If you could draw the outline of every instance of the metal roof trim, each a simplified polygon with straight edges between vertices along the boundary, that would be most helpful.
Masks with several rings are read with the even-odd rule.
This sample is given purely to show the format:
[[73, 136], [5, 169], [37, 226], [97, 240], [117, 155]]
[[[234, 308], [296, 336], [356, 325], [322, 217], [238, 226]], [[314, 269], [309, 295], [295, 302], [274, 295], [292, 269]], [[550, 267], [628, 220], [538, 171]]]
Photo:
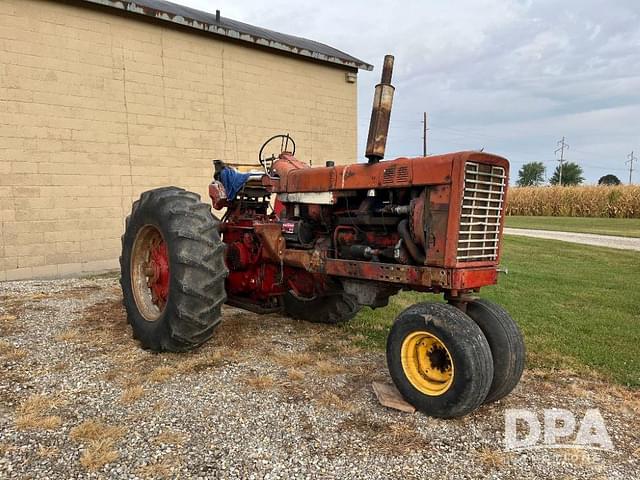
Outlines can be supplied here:
[[[321, 61], [369, 71], [373, 70], [373, 66], [334, 48], [318, 42], [257, 27], [230, 19], [161, 0], [82, 0], [83, 2], [100, 5], [131, 13], [138, 14], [150, 17], [233, 39], [258, 45]], [[173, 7], [174, 12], [158, 7]], [[192, 12], [192, 16], [184, 15]]]

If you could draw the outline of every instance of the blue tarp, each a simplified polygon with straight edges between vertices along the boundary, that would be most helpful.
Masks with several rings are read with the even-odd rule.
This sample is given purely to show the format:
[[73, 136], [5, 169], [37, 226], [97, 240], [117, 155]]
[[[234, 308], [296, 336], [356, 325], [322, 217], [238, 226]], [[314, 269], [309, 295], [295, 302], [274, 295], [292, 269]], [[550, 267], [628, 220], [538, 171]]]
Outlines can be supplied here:
[[240, 191], [249, 178], [251, 174], [247, 173], [242, 173], [232, 168], [226, 167], [220, 173], [220, 180], [223, 184], [229, 201], [233, 200], [238, 192]]

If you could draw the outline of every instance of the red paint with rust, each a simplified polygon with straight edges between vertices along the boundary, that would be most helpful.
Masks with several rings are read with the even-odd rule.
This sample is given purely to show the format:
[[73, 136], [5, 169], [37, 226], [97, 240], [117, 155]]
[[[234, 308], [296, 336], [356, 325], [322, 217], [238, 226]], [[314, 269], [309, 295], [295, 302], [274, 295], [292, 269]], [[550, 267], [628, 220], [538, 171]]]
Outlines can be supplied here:
[[[431, 221], [429, 238], [424, 240], [428, 247], [426, 264], [450, 268], [472, 268], [481, 266], [498, 265], [500, 257], [500, 249], [496, 261], [465, 262], [459, 265], [456, 258], [464, 181], [464, 167], [467, 161], [503, 167], [508, 174], [509, 162], [505, 158], [484, 152], [467, 151], [435, 156], [410, 158], [402, 157], [398, 159], [371, 164], [358, 164], [311, 168], [288, 154], [283, 154], [272, 166], [278, 177], [265, 177], [262, 182], [275, 193], [323, 192], [327, 191], [338, 192], [346, 190], [383, 189], [395, 189], [422, 186], [429, 187], [429, 194], [425, 201], [429, 208]], [[504, 221], [504, 208], [501, 213], [500, 232], [501, 238]], [[421, 225], [413, 225], [415, 231]]]
[[276, 217], [261, 217], [257, 219], [232, 217], [231, 221], [224, 224], [223, 233], [223, 241], [228, 245], [226, 260], [230, 272], [226, 284], [226, 289], [229, 296], [242, 296], [257, 304], [267, 301], [270, 297], [282, 295], [291, 288], [303, 295], [311, 296], [314, 292], [314, 286], [318, 284], [312, 273], [302, 269], [276, 263], [270, 258], [272, 254], [256, 232], [256, 224], [265, 225], [275, 221]]
[[263, 182], [271, 186], [274, 192], [323, 192], [328, 191], [379, 188], [394, 188], [410, 186], [451, 184], [454, 176], [460, 176], [460, 166], [469, 161], [508, 167], [508, 160], [492, 154], [481, 152], [468, 151], [435, 156], [410, 158], [402, 157], [392, 160], [371, 164], [362, 163], [329, 167], [317, 167], [311, 168], [288, 154], [282, 155], [272, 166], [278, 177], [266, 177]]
[[209, 186], [208, 190], [212, 203], [213, 209], [220, 210], [229, 206], [229, 204], [225, 189], [221, 182], [214, 180]]
[[483, 268], [472, 268], [456, 269], [452, 270], [452, 289], [465, 290], [480, 288], [484, 286], [496, 284], [498, 279], [498, 273], [496, 268]]
[[166, 303], [169, 291], [169, 261], [167, 245], [164, 241], [161, 241], [152, 247], [150, 253], [149, 266], [153, 271], [153, 275], [149, 277], [149, 287], [152, 293], [152, 301], [162, 310]]
[[[429, 157], [405, 158], [371, 164], [358, 164], [311, 168], [285, 151], [272, 165], [272, 175], [262, 177], [262, 184], [270, 194], [321, 194], [333, 191], [333, 204], [297, 203], [276, 198], [274, 214], [260, 214], [232, 205], [233, 210], [222, 227], [224, 242], [237, 251], [236, 256], [242, 267], [235, 270], [231, 264], [227, 287], [228, 295], [241, 295], [257, 303], [291, 290], [301, 296], [311, 296], [324, 290], [328, 278], [332, 276], [354, 278], [394, 284], [421, 291], [445, 291], [462, 294], [497, 282], [497, 267], [500, 255], [494, 260], [457, 262], [457, 249], [464, 189], [466, 161], [502, 167], [508, 176], [509, 163], [505, 158], [482, 152], [469, 151]], [[306, 217], [322, 225], [360, 212], [358, 205], [336, 208], [338, 199], [369, 190], [394, 190], [405, 205], [411, 204], [411, 234], [419, 248], [426, 252], [424, 265], [407, 265], [408, 257], [400, 255], [397, 263], [387, 257], [380, 257], [373, 261], [343, 260], [340, 255], [354, 244], [356, 249], [368, 246], [378, 255], [398, 244], [401, 237], [397, 229], [363, 230], [357, 226], [333, 223], [330, 231], [317, 231], [315, 247], [308, 249], [291, 247], [283, 236], [293, 234], [299, 212], [304, 209]], [[213, 201], [220, 198], [219, 191], [210, 187]], [[500, 239], [504, 222], [504, 208], [500, 214]], [[406, 197], [411, 188], [420, 193], [410, 199]]]

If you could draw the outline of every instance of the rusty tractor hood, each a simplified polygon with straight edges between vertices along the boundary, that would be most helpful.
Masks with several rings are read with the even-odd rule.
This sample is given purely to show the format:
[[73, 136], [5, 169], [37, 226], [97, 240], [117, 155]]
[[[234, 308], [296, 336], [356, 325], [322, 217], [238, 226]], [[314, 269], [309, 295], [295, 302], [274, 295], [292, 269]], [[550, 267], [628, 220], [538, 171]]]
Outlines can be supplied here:
[[501, 166], [508, 172], [509, 163], [507, 159], [493, 154], [474, 151], [464, 151], [449, 154], [410, 158], [404, 157], [372, 164], [363, 163], [313, 168], [285, 153], [273, 164], [273, 170], [276, 176], [265, 178], [274, 193], [313, 192], [322, 192], [340, 190], [383, 188], [394, 188], [411, 186], [448, 184], [458, 175], [463, 175], [463, 166], [468, 161]]

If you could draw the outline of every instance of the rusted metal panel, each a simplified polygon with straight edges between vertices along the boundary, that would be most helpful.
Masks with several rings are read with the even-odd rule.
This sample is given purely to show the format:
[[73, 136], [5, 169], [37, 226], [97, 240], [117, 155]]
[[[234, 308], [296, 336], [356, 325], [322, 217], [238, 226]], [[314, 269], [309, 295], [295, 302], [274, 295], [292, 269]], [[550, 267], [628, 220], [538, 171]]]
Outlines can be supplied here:
[[324, 271], [325, 274], [393, 283], [418, 286], [433, 286], [447, 288], [450, 286], [450, 274], [447, 270], [428, 267], [409, 266], [405, 265], [350, 260], [326, 259], [324, 263]]
[[451, 188], [449, 184], [434, 186], [429, 188], [429, 199], [428, 203], [429, 216], [427, 226], [427, 264], [434, 265], [443, 266], [447, 244], [450, 196]]
[[483, 286], [496, 284], [498, 272], [494, 266], [470, 269], [453, 269], [402, 265], [350, 260], [330, 259], [324, 259], [322, 273], [338, 276], [370, 280], [438, 290], [447, 289], [463, 291], [478, 288]]
[[138, 14], [232, 39], [270, 48], [324, 62], [330, 63], [356, 69], [373, 70], [373, 66], [330, 46], [303, 38], [285, 34], [251, 25], [220, 16], [219, 10], [214, 14], [161, 0], [76, 0], [82, 3], [97, 4], [134, 14]]
[[377, 183], [379, 184], [375, 186], [390, 187], [398, 187], [407, 186], [407, 181], [412, 182], [413, 176], [413, 163], [407, 159], [401, 158], [391, 164], [384, 163], [386, 164], [382, 173], [382, 181]]
[[457, 248], [459, 228], [460, 216], [464, 187], [464, 166], [470, 155], [457, 155], [455, 161], [452, 162], [449, 209], [449, 216], [447, 228], [447, 239], [444, 265], [450, 267], [456, 266], [457, 260]]
[[373, 262], [327, 258], [322, 248], [310, 250], [301, 250], [285, 248], [284, 240], [281, 234], [280, 225], [271, 223], [255, 223], [255, 229], [256, 233], [264, 243], [263, 255], [277, 264], [281, 262], [288, 266], [302, 268], [307, 271], [329, 275], [363, 279], [431, 289], [467, 290], [497, 283], [497, 271], [494, 265], [477, 268], [458, 269], [423, 266], [415, 266]]
[[490, 266], [490, 267], [467, 269], [452, 269], [452, 289], [463, 290], [473, 289], [496, 284], [498, 277], [498, 273], [495, 266]]
[[271, 261], [279, 263], [281, 261], [283, 253], [285, 249], [285, 241], [281, 233], [281, 225], [277, 223], [269, 222], [260, 223], [256, 222], [253, 225], [255, 232], [263, 242], [263, 256]]
[[229, 205], [228, 198], [224, 187], [221, 182], [215, 180], [209, 184], [209, 195], [211, 199], [213, 208], [217, 210], [228, 207]]
[[[460, 152], [456, 153], [426, 157], [407, 158], [403, 157], [374, 164], [358, 164], [311, 168], [294, 159], [277, 160], [273, 165], [280, 179], [267, 180], [273, 187], [275, 192], [314, 192], [326, 190], [345, 190], [379, 188], [394, 188], [410, 186], [451, 184], [455, 174], [461, 176], [464, 163], [470, 159], [480, 162], [503, 165], [508, 169], [508, 161], [501, 157], [489, 154], [476, 152]], [[462, 192], [459, 184], [455, 192], [451, 191], [453, 199]]]
[[[311, 192], [315, 190], [295, 190], [288, 187], [287, 183], [289, 178], [289, 174], [297, 170], [310, 170], [310, 166], [298, 160], [289, 153], [284, 151], [273, 164], [272, 169], [274, 176], [264, 176], [262, 180], [263, 185], [271, 187], [272, 191], [277, 192], [289, 193], [294, 192]], [[320, 170], [320, 169], [314, 167], [313, 172]]]

